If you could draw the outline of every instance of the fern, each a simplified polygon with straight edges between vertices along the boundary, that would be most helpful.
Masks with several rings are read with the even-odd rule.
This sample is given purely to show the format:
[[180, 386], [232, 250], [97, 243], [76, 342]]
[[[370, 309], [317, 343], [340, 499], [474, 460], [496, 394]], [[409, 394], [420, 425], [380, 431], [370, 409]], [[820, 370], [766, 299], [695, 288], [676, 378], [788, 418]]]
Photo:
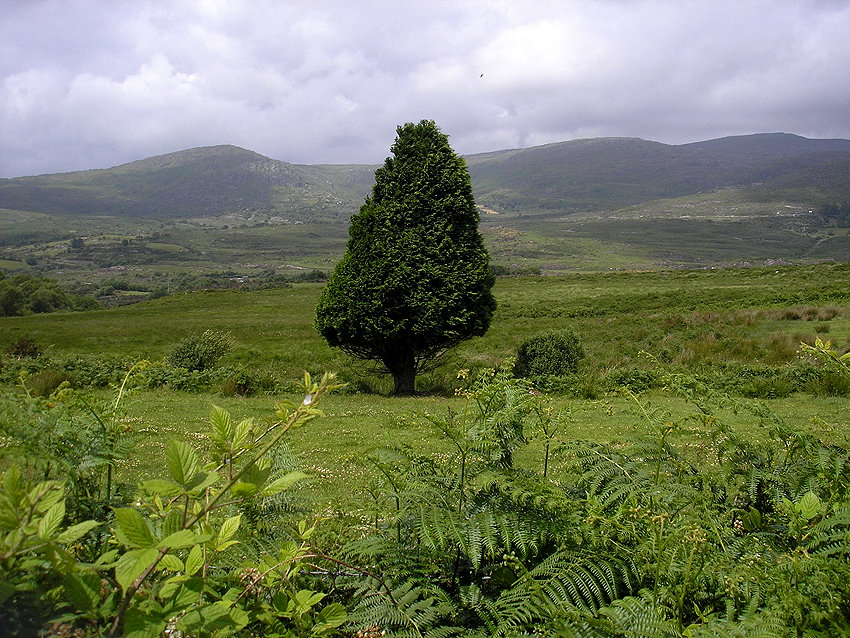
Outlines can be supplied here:
[[675, 622], [667, 620], [644, 598], [630, 596], [613, 601], [611, 605], [599, 610], [599, 622], [594, 623], [597, 628], [612, 636], [629, 636], [629, 638], [677, 638], [682, 635]]
[[692, 626], [688, 629], [690, 638], [788, 638], [788, 629], [781, 617], [772, 614], [760, 613], [753, 617], [748, 617], [736, 621], [714, 618], [704, 624]]
[[482, 609], [482, 619], [494, 635], [509, 635], [519, 628], [558, 621], [576, 631], [603, 606], [633, 591], [638, 583], [636, 566], [628, 560], [617, 558], [602, 559], [596, 554], [570, 550], [555, 552], [529, 571], [514, 557], [508, 557], [507, 564], [519, 575], [512, 587]]
[[354, 630], [366, 630], [377, 627], [385, 636], [401, 638], [440, 638], [458, 634], [461, 630], [448, 622], [454, 610], [451, 600], [438, 588], [426, 589], [407, 582], [389, 591], [382, 590], [378, 583], [369, 580], [364, 582], [355, 595], [357, 602], [347, 624]]
[[832, 515], [822, 520], [814, 526], [810, 533], [810, 537], [806, 545], [807, 550], [814, 555], [834, 558], [842, 562], [850, 559], [850, 505], [844, 505]]

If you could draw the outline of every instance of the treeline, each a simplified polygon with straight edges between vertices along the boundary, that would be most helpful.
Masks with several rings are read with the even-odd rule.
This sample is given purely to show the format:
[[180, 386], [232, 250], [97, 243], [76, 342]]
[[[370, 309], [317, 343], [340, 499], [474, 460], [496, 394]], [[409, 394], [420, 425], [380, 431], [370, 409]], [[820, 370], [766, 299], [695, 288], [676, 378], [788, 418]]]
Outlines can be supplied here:
[[[36, 313], [47, 313], [59, 311], [85, 311], [115, 304], [109, 302], [112, 297], [120, 296], [124, 303], [129, 303], [166, 296], [173, 293], [199, 290], [244, 289], [260, 289], [274, 287], [288, 287], [295, 283], [321, 282], [326, 280], [328, 274], [319, 270], [310, 270], [294, 275], [282, 275], [269, 271], [250, 277], [231, 271], [202, 274], [185, 274], [169, 277], [165, 280], [149, 282], [130, 281], [119, 277], [106, 278], [98, 285], [85, 285], [78, 283], [65, 290], [53, 279], [25, 274], [11, 275], [0, 270], [0, 316], [19, 316]], [[144, 293], [132, 296], [126, 293]]]
[[819, 212], [826, 220], [836, 220], [836, 226], [843, 228], [850, 227], [850, 201], [845, 201], [826, 204], [822, 206]]
[[70, 294], [62, 289], [55, 280], [23, 274], [9, 276], [0, 270], [0, 316], [18, 316], [33, 313], [46, 313], [64, 310], [86, 310], [99, 307], [98, 303], [92, 298]]
[[149, 298], [158, 298], [172, 293], [202, 290], [214, 290], [235, 289], [250, 290], [283, 287], [289, 287], [294, 283], [314, 283], [327, 281], [327, 272], [319, 270], [306, 270], [296, 275], [286, 275], [277, 273], [271, 268], [253, 275], [240, 274], [232, 270], [199, 274], [186, 273], [165, 277], [153, 282], [144, 283], [132, 282], [116, 277], [105, 279], [96, 293], [98, 297], [113, 294], [117, 291], [131, 291], [150, 292]]

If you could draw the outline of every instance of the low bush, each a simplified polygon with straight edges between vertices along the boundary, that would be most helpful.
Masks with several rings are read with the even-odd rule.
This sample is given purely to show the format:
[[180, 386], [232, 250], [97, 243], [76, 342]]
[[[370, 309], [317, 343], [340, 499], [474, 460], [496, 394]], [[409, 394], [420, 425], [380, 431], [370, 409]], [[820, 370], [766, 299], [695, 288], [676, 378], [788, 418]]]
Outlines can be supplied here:
[[620, 387], [626, 387], [636, 393], [644, 392], [650, 389], [662, 386], [662, 379], [658, 372], [653, 370], [633, 369], [618, 369], [610, 372], [603, 377], [602, 384], [608, 389], [614, 390]]
[[59, 388], [60, 385], [66, 382], [70, 382], [70, 378], [67, 372], [49, 368], [46, 368], [25, 379], [25, 385], [30, 394], [37, 397], [48, 397]]
[[514, 371], [516, 376], [533, 379], [545, 376], [560, 376], [577, 373], [579, 361], [584, 358], [585, 354], [578, 335], [572, 330], [557, 330], [544, 332], [534, 336], [522, 343], [518, 350]]
[[175, 345], [166, 357], [166, 363], [175, 368], [183, 368], [189, 371], [196, 371], [200, 372], [214, 367], [223, 356], [229, 352], [233, 344], [233, 339], [230, 333], [208, 330], [203, 333], [190, 336]]
[[566, 374], [561, 376], [545, 375], [538, 376], [534, 380], [534, 384], [535, 388], [547, 394], [565, 396], [582, 394], [580, 389], [582, 381], [576, 374]]
[[252, 396], [258, 394], [270, 394], [283, 389], [283, 385], [277, 376], [267, 372], [240, 369], [224, 368], [220, 371], [223, 378], [218, 388], [218, 392], [223, 396]]
[[772, 377], [758, 377], [743, 385], [740, 389], [740, 395], [748, 398], [769, 399], [785, 398], [796, 390], [796, 386], [792, 380], [778, 376]]
[[825, 371], [816, 378], [809, 381], [805, 386], [805, 390], [811, 394], [817, 396], [850, 396], [850, 380], [845, 376], [832, 371]]
[[24, 358], [36, 358], [42, 354], [42, 349], [31, 335], [26, 334], [20, 337], [9, 345], [7, 349], [7, 354], [11, 357], [19, 359]]

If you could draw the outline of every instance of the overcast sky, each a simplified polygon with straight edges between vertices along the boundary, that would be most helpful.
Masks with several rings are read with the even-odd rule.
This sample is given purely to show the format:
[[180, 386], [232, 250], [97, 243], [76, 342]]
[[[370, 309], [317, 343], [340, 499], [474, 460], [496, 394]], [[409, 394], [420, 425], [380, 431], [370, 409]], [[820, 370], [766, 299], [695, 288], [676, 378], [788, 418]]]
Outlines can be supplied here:
[[820, 138], [850, 138], [850, 0], [563, 0], [559, 1], [269, 0], [0, 0], [0, 178], [105, 167], [200, 145], [233, 144], [292, 163], [380, 163], [388, 154], [399, 123], [435, 119], [458, 152], [467, 154], [596, 136], [627, 136], [677, 144], [737, 134], [780, 131]]

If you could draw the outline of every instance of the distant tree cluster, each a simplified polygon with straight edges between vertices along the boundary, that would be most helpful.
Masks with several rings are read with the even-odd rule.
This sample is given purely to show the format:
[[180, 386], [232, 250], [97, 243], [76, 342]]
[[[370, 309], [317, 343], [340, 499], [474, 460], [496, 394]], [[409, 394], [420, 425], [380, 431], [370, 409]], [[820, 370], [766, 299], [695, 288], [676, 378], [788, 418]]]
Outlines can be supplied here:
[[72, 295], [61, 289], [55, 280], [22, 274], [10, 276], [0, 270], [0, 316], [17, 316], [32, 313], [47, 313], [62, 310], [84, 310], [98, 305], [93, 300]]
[[835, 219], [837, 227], [850, 227], [850, 201], [846, 201], [842, 203], [832, 203], [821, 206], [820, 214], [828, 220]]

